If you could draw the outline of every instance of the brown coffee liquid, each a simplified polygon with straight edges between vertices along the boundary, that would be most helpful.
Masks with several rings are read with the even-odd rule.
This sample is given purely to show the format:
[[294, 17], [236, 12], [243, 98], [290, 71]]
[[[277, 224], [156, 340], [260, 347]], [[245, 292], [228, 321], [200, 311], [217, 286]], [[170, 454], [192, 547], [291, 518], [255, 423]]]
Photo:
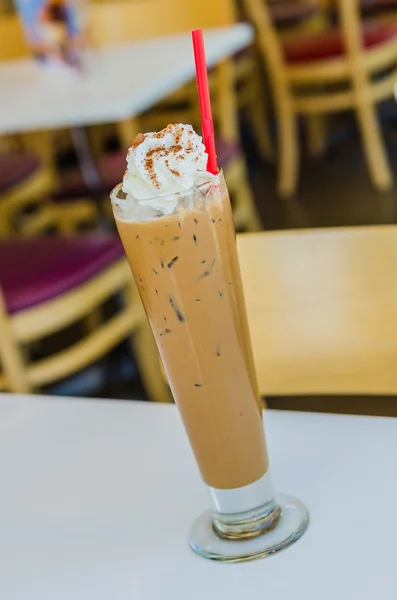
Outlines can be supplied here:
[[245, 308], [229, 198], [218, 197], [199, 208], [186, 210], [146, 222], [125, 221], [116, 219], [119, 232], [157, 343], [174, 397], [180, 412], [203, 479], [209, 486], [221, 489], [233, 489], [253, 483], [266, 474], [268, 463]]

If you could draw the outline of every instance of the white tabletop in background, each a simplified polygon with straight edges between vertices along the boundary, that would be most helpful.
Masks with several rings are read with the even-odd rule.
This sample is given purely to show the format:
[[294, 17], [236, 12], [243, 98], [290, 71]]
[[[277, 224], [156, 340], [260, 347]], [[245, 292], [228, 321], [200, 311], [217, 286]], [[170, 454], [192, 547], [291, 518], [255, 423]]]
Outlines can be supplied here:
[[187, 532], [194, 518], [207, 506], [205, 494], [175, 406], [145, 403], [25, 397], [0, 395], [0, 599], [11, 600], [182, 600], [266, 598], [279, 600], [396, 599], [397, 577], [395, 543], [397, 536], [397, 419], [321, 415], [270, 411], [265, 415], [275, 487], [298, 495], [308, 505], [312, 523], [300, 542], [276, 556], [250, 563], [223, 566], [197, 557], [187, 545]]
[[[0, 134], [10, 134], [33, 130], [51, 129], [119, 121], [134, 116], [148, 109], [195, 76], [193, 53], [190, 33], [141, 41], [93, 52], [88, 61], [89, 68], [84, 77], [46, 69], [27, 59], [0, 63]], [[249, 45], [253, 36], [253, 29], [247, 24], [237, 24], [231, 27], [206, 30], [205, 35], [207, 62], [210, 67]]]

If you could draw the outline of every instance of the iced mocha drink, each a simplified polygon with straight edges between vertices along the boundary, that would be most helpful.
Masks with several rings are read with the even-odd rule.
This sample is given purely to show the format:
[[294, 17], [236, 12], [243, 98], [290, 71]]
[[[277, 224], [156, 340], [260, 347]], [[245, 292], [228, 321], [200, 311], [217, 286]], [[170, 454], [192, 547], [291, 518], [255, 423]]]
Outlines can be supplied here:
[[[209, 488], [215, 517], [214, 526], [220, 534], [233, 537], [233, 523], [239, 521], [238, 515], [266, 507], [266, 514], [272, 513], [273, 525], [277, 522], [278, 513], [268, 472], [268, 462], [260, 402], [258, 395], [237, 254], [230, 202], [222, 173], [215, 176], [206, 171], [206, 153], [200, 137], [188, 125], [171, 125], [160, 132], [137, 136], [128, 154], [128, 166], [122, 186], [115, 189], [112, 198], [117, 227], [156, 340], [173, 395], [178, 407], [203, 479]], [[257, 522], [247, 536], [260, 534], [261, 527]]]

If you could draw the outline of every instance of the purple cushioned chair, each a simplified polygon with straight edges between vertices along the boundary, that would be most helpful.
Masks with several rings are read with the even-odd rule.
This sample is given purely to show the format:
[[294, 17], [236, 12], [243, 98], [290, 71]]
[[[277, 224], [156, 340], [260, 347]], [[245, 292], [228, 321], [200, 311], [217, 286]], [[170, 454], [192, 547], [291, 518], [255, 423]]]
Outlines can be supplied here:
[[0, 241], [0, 279], [4, 302], [9, 313], [14, 313], [34, 307], [54, 299], [70, 291], [94, 277], [123, 257], [124, 252], [118, 236], [103, 234], [92, 234], [92, 235], [73, 237], [14, 238]]
[[[66, 238], [14, 238], [0, 241], [0, 364], [4, 370], [0, 377], [0, 387], [10, 391], [24, 393], [38, 390], [42, 386], [58, 381], [77, 372], [102, 357], [126, 338], [130, 338], [134, 345], [135, 356], [149, 397], [155, 400], [168, 400], [169, 393], [162, 375], [154, 342], [142, 307], [133, 284], [132, 276], [118, 236], [111, 234], [93, 234]], [[83, 339], [37, 362], [29, 362], [25, 349], [27, 345], [62, 331], [73, 323], [86, 319], [102, 306], [105, 301], [115, 295], [121, 295], [124, 301], [119, 311], [103, 322], [99, 319], [95, 324], [84, 328]]]

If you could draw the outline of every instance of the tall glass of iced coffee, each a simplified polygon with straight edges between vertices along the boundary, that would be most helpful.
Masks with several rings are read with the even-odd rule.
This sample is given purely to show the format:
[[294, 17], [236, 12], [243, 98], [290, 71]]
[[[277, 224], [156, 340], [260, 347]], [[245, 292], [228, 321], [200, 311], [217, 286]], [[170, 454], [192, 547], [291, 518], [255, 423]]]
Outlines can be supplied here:
[[192, 548], [205, 557], [225, 561], [245, 560], [279, 551], [300, 537], [307, 525], [307, 512], [300, 502], [289, 497], [275, 496], [270, 477], [260, 398], [258, 394], [238, 260], [230, 201], [222, 172], [214, 176], [206, 171], [207, 156], [201, 139], [189, 125], [170, 125], [161, 132], [138, 135], [128, 153], [128, 166], [123, 182], [112, 191], [112, 203], [118, 230], [155, 337], [172, 392], [181, 415], [202, 477], [208, 489], [211, 507], [193, 526], [189, 539]]

